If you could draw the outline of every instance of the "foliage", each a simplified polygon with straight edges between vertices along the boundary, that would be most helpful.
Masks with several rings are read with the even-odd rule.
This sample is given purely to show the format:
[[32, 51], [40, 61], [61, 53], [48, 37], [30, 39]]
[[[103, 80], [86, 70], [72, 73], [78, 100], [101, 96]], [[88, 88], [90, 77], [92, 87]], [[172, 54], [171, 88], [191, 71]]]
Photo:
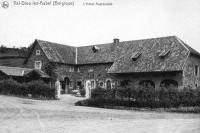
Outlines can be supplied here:
[[92, 89], [91, 94], [91, 98], [95, 99], [98, 98], [105, 98], [106, 96], [106, 90], [104, 88], [98, 87], [94, 89]]
[[1, 45], [0, 48], [0, 53], [6, 53], [8, 50], [9, 49], [5, 46]]
[[81, 96], [85, 96], [86, 92], [84, 86], [83, 85], [81, 86], [80, 87], [79, 89]]
[[130, 80], [124, 80], [120, 82], [120, 86], [123, 87], [125, 87], [129, 85]]
[[54, 88], [50, 88], [48, 84], [46, 84], [42, 81], [38, 80], [37, 81], [33, 81], [25, 83], [18, 83], [17, 81], [10, 79], [6, 79], [8, 80], [4, 80], [0, 81], [0, 92], [1, 94], [12, 95], [23, 96], [27, 96], [31, 94], [33, 98], [47, 99], [51, 99], [55, 98], [55, 90]]
[[95, 106], [99, 107], [106, 106], [120, 106], [137, 107], [141, 107], [158, 108], [162, 107], [166, 108], [177, 107], [187, 107], [200, 106], [200, 88], [198, 89], [185, 88], [181, 90], [180, 90], [173, 88], [163, 88], [163, 87], [156, 90], [152, 87], [144, 87], [132, 88], [132, 89], [125, 87], [126, 88], [121, 88], [108, 90], [101, 88], [97, 88], [93, 90], [92, 91], [92, 97], [89, 101], [85, 100], [83, 103], [87, 106]]
[[48, 62], [45, 66], [45, 72], [50, 76], [54, 78], [55, 81], [57, 77], [57, 75], [55, 72], [56, 67], [57, 68], [56, 64], [52, 62]]

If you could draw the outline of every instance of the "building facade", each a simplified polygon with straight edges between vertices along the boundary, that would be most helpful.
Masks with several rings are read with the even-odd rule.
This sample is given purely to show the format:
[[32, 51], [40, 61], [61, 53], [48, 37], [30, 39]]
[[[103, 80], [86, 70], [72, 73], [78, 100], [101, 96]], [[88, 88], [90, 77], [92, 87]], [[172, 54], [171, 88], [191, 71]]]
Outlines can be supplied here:
[[170, 37], [165, 37], [149, 39], [119, 42], [119, 39], [114, 39], [112, 43], [93, 45], [80, 47], [76, 47], [65, 45], [39, 40], [35, 40], [31, 51], [23, 64], [28, 68], [41, 69], [43, 72], [50, 63], [55, 65], [54, 71], [58, 76], [62, 84], [62, 88], [65, 93], [70, 93], [71, 90], [84, 87], [88, 96], [91, 90], [97, 87], [110, 88], [120, 87], [122, 82], [127, 81], [129, 82], [130, 87], [147, 86], [151, 86], [156, 89], [162, 86], [169, 87], [176, 87], [180, 89], [187, 87], [196, 88], [200, 86], [200, 76], [199, 72], [200, 60], [200, 54], [175, 36], [168, 36]]

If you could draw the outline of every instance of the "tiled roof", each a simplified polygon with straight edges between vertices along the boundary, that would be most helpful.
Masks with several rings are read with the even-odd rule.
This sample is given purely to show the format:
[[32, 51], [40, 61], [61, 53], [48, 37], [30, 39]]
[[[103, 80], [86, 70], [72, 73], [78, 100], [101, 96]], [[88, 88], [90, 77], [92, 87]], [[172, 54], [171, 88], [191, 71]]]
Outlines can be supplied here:
[[118, 53], [113, 53], [113, 52], [116, 48], [115, 44], [109, 43], [110, 44], [106, 44], [94, 45], [99, 48], [98, 49], [96, 52], [93, 50], [94, 46], [93, 45], [89, 46], [78, 47], [77, 50], [77, 60], [78, 64], [86, 64], [101, 63], [105, 63], [114, 62], [114, 58], [115, 60], [116, 58], [120, 53], [116, 54]]
[[26, 72], [26, 73], [31, 71], [33, 69], [26, 68], [14, 67], [0, 66], [0, 70], [6, 74], [10, 76], [23, 76], [25, 72]]
[[[107, 63], [114, 63], [111, 67], [108, 72], [111, 73], [120, 73], [141, 72], [164, 71], [179, 71], [183, 69], [186, 60], [189, 53], [195, 54], [200, 56], [198, 52], [183, 42], [178, 38], [174, 36], [167, 36], [169, 37], [164, 37], [148, 39], [128, 41], [119, 42], [86, 46], [78, 47], [77, 48], [73, 47], [45, 41], [36, 40], [44, 52], [47, 57], [50, 61], [68, 64], [75, 64], [79, 65], [84, 64]], [[141, 53], [137, 60], [134, 61], [132, 58], [137, 51]]]
[[190, 51], [190, 53], [200, 56], [200, 53], [191, 47], [187, 44], [183, 42], [183, 41], [176, 37], [186, 48]]
[[47, 74], [40, 70], [26, 68], [16, 67], [1, 66], [0, 67], [0, 71], [9, 76], [25, 76], [25, 75], [34, 71], [38, 73], [40, 76], [40, 77], [44, 77], [48, 78], [49, 76]]
[[38, 69], [31, 69], [33, 70], [24, 72], [24, 76], [28, 75], [35, 72], [36, 73], [40, 75], [40, 77], [45, 78], [49, 78], [51, 77], [44, 72]]
[[[140, 40], [124, 42], [123, 43], [122, 41], [123, 45], [127, 45], [128, 49], [126, 50], [125, 54], [121, 55], [121, 57], [116, 61], [115, 61], [111, 67], [108, 72], [111, 73], [121, 73], [142, 72], [149, 72], [170, 71], [178, 71], [183, 70], [184, 64], [190, 51], [188, 51], [183, 44], [181, 44], [177, 38], [173, 36], [168, 37]], [[138, 60], [134, 61], [131, 60], [131, 54], [137, 51], [138, 50], [142, 51], [142, 55], [140, 56]], [[171, 51], [168, 53], [166, 58], [159, 58], [159, 56], [163, 51], [163, 49], [166, 49]]]
[[53, 62], [63, 63], [70, 64], [75, 64], [75, 54], [76, 50], [75, 50], [76, 48], [71, 46], [63, 45], [55, 43], [54, 43], [40, 40], [36, 40], [42, 49], [49, 60]]

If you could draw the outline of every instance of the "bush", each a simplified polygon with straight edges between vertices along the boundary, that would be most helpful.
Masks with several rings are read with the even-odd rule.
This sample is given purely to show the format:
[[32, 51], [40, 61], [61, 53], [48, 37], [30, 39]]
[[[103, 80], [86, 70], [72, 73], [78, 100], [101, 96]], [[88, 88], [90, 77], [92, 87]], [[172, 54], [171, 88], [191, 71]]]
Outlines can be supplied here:
[[91, 98], [95, 99], [100, 98], [106, 98], [106, 90], [104, 88], [98, 87], [94, 89], [91, 91]]
[[79, 89], [81, 96], [85, 96], [86, 92], [84, 87], [82, 85]]
[[0, 93], [3, 94], [12, 95], [25, 96], [29, 96], [27, 95], [31, 94], [33, 98], [51, 99], [55, 98], [55, 88], [50, 88], [48, 84], [46, 84], [42, 81], [38, 80], [39, 81], [33, 81], [26, 83], [19, 83], [14, 80], [10, 79], [6, 79], [8, 80], [4, 80], [0, 81]]
[[84, 101], [88, 106], [94, 106], [98, 107], [109, 106], [118, 106], [139, 107], [143, 107], [156, 108], [165, 107], [163, 108], [179, 107], [188, 106], [186, 107], [200, 106], [200, 89], [196, 89], [186, 88], [182, 90], [180, 90], [173, 88], [167, 89], [169, 88], [160, 88], [157, 90], [151, 87], [142, 87], [130, 89], [131, 88], [124, 87], [126, 88], [112, 89], [107, 90], [102, 88], [97, 88], [93, 90], [92, 91], [92, 99]]

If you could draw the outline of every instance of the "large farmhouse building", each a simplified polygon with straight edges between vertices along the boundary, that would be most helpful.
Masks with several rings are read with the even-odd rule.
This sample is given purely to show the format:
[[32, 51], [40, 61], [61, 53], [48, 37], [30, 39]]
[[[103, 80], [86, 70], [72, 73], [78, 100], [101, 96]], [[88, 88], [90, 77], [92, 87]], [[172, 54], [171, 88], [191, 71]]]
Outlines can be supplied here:
[[156, 89], [162, 86], [168, 87], [172, 86], [181, 89], [185, 87], [197, 88], [200, 84], [199, 65], [200, 67], [200, 54], [175, 36], [165, 37], [141, 40], [125, 41], [122, 42], [115, 38], [112, 43], [94, 45], [78, 47], [69, 46], [35, 39], [31, 51], [23, 63], [25, 67], [33, 69], [38, 69], [45, 71], [46, 67], [50, 64], [55, 66], [54, 71], [58, 75], [59, 79], [62, 83], [62, 87], [65, 93], [68, 93], [72, 90], [83, 86], [88, 94], [92, 88], [99, 87], [110, 88], [119, 87], [123, 81], [129, 81], [131, 87], [146, 86], [150, 86]]

